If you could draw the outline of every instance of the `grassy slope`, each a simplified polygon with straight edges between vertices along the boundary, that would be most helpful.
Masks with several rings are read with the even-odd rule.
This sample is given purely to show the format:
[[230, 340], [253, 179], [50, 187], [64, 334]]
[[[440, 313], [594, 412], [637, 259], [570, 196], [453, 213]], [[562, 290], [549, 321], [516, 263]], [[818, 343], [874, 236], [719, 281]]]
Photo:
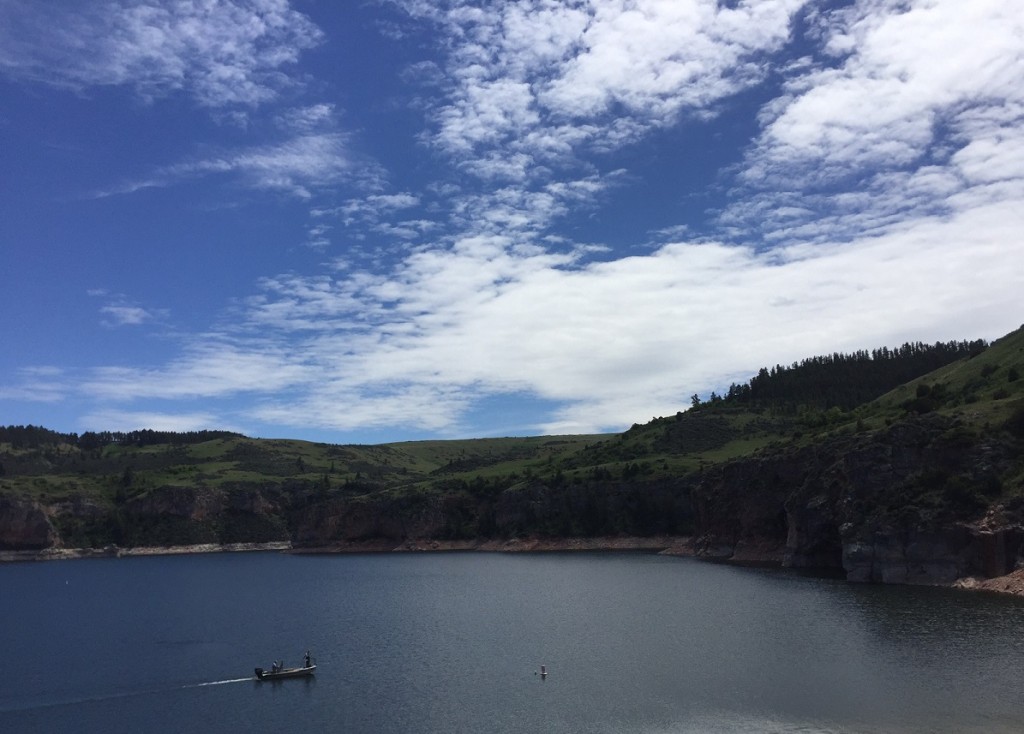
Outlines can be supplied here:
[[921, 385], [928, 386], [929, 391], [937, 385], [941, 386], [947, 396], [937, 408], [940, 412], [957, 415], [970, 424], [983, 427], [1000, 425], [1019, 407], [1024, 396], [1024, 326], [992, 344], [985, 352], [971, 359], [963, 359], [903, 385], [864, 407], [865, 414], [874, 417], [891, 418], [900, 415], [902, 404], [915, 398]]
[[[236, 486], [327, 487], [347, 493], [426, 491], [463, 482], [493, 481], [509, 486], [526, 479], [560, 477], [573, 480], [679, 476], [709, 465], [788, 445], [811, 443], [836, 432], [871, 431], [907, 416], [910, 404], [956, 415], [979, 433], [998, 429], [1024, 402], [1024, 376], [1024, 327], [998, 341], [979, 356], [959, 361], [911, 382], [853, 411], [794, 411], [784, 414], [724, 405], [657, 419], [622, 434], [407, 442], [372, 446], [320, 444], [295, 440], [227, 438], [186, 446], [110, 446], [89, 453], [66, 445], [18, 451], [0, 444], [0, 459], [6, 471], [0, 477], [0, 491], [29, 495], [50, 502], [79, 494], [102, 504], [113, 503], [116, 496], [135, 496], [160, 486], [200, 486], [229, 489]], [[922, 404], [919, 392], [928, 392]]]

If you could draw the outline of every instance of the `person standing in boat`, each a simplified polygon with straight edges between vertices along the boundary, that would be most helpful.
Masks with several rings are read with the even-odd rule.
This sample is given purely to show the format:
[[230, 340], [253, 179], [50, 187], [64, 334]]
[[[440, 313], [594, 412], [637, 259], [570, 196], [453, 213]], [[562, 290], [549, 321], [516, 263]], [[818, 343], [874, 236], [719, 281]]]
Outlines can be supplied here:
[[307, 650], [305, 654], [305, 667], [307, 668], [311, 667], [311, 656], [309, 650]]

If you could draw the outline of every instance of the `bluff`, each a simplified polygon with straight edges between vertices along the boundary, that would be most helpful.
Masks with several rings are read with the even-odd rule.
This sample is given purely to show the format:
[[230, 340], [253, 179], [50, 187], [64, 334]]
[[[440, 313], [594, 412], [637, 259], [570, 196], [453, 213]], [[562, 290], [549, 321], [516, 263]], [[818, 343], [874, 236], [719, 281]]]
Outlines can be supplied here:
[[0, 550], [40, 550], [56, 546], [59, 542], [59, 537], [44, 508], [38, 503], [25, 498], [0, 495]]
[[871, 434], [839, 436], [816, 444], [734, 461], [707, 471], [692, 493], [699, 531], [694, 547], [698, 555], [717, 559], [774, 561], [789, 567], [842, 569], [849, 580], [894, 583], [948, 584], [964, 576], [997, 576], [1011, 572], [1021, 561], [1024, 520], [1020, 495], [1001, 501], [1002, 479], [1020, 466], [1021, 442], [1011, 435], [980, 437], [958, 418], [936, 415], [912, 417]]

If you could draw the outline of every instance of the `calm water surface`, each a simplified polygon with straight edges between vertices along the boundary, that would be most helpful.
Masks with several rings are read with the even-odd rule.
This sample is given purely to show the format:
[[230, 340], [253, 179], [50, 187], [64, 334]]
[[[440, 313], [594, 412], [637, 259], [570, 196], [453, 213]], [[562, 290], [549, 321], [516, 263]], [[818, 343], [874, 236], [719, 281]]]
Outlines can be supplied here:
[[[0, 651], [10, 672], [0, 689], [0, 732], [328, 731], [337, 732], [615, 732], [655, 734], [698, 732], [1023, 732], [1024, 600], [938, 589], [877, 587], [641, 554], [473, 554], [296, 556], [275, 554], [223, 554], [0, 565]], [[319, 660], [316, 679], [265, 683], [252, 681], [252, 670], [279, 658], [296, 665], [307, 646]], [[550, 673], [546, 680], [535, 674], [543, 663]]]

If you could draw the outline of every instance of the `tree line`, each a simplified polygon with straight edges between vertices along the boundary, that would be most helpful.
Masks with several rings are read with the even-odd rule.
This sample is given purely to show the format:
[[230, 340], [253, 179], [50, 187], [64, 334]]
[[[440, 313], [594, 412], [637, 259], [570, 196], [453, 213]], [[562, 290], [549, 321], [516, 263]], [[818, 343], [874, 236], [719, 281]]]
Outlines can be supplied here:
[[142, 446], [161, 444], [183, 445], [199, 443], [217, 439], [243, 437], [239, 434], [229, 431], [207, 430], [182, 432], [162, 431], [146, 429], [124, 432], [113, 432], [109, 431], [76, 433], [62, 433], [39, 426], [29, 425], [0, 426], [0, 444], [6, 443], [17, 449], [31, 449], [62, 444], [75, 446], [84, 451], [100, 448], [112, 444]]
[[804, 406], [826, 409], [834, 407], [849, 410], [878, 397], [900, 385], [960, 359], [976, 356], [987, 348], [987, 342], [981, 339], [972, 341], [955, 341], [927, 344], [920, 342], [906, 343], [895, 349], [883, 348], [810, 357], [789, 366], [777, 365], [769, 369], [764, 367], [746, 384], [731, 384], [726, 394], [720, 396], [713, 391], [708, 400], [703, 402], [696, 394], [691, 399], [691, 407], [728, 404], [750, 407]]

